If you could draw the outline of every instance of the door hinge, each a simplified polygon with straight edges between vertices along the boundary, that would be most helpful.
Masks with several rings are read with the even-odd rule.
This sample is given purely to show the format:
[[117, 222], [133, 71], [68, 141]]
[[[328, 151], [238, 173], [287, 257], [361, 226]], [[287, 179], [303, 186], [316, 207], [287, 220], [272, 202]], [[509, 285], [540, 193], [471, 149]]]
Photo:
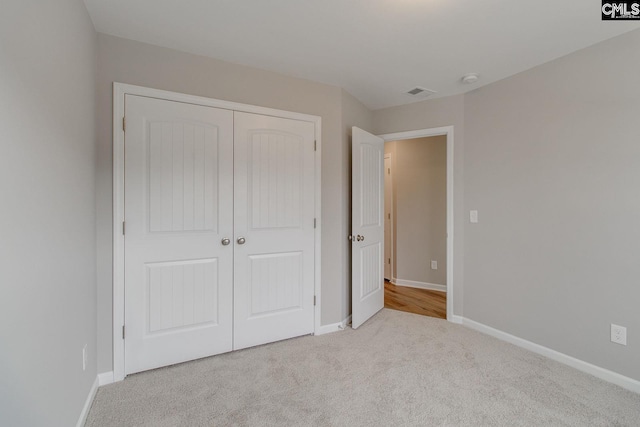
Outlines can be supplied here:
[[122, 119], [122, 128], [123, 132], [126, 132], [126, 119], [124, 116]]
[[313, 305], [316, 306], [316, 297], [314, 294]]
[[389, 257], [388, 260], [388, 264], [391, 264], [391, 261]]
[[125, 337], [125, 327], [123, 324], [122, 329], [122, 338], [124, 341]]
[[317, 220], [318, 219], [314, 218], [314, 229], [316, 229], [317, 224]]
[[388, 219], [390, 219], [390, 213], [388, 213]]
[[317, 140], [314, 140], [314, 151], [317, 151]]
[[390, 168], [388, 168], [388, 173], [390, 176]]
[[125, 221], [123, 221], [122, 224], [122, 234], [125, 235]]

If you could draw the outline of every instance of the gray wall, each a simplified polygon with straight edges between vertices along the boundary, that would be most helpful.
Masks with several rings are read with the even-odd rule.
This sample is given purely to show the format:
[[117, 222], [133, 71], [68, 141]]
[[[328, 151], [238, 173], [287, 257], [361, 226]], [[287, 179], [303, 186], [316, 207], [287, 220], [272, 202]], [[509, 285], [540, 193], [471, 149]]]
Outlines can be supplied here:
[[[95, 164], [95, 130], [94, 125], [96, 44], [96, 35], [82, 0], [64, 0], [34, 3], [21, 0], [3, 0], [0, 16], [0, 190], [3, 199], [0, 214], [0, 375], [0, 424], [8, 426], [75, 426], [96, 375]], [[82, 371], [82, 349], [85, 344], [88, 350], [87, 371]]]
[[[640, 225], [640, 133], [637, 126], [640, 113], [640, 86], [636, 83], [640, 72], [640, 31], [634, 31], [469, 93], [465, 97], [465, 210], [479, 210], [479, 224], [468, 224], [465, 231], [465, 271], [464, 316], [627, 376], [640, 380]], [[628, 327], [629, 345], [625, 347], [609, 342], [610, 322]]]
[[[455, 128], [454, 189], [455, 206], [454, 313], [479, 322], [627, 376], [640, 380], [640, 350], [638, 309], [640, 266], [640, 227], [636, 226], [640, 213], [640, 178], [637, 118], [640, 114], [640, 87], [633, 82], [640, 73], [640, 30], [636, 30], [463, 95], [373, 111], [377, 134], [454, 124]], [[620, 346], [609, 342], [610, 322], [628, 327], [628, 346]], [[468, 224], [468, 211], [479, 210], [479, 224]]]
[[[447, 194], [446, 178], [447, 152], [446, 135], [389, 142], [385, 143], [385, 153], [392, 154], [393, 231], [394, 257], [392, 277], [396, 279], [432, 284], [446, 285], [446, 234]], [[438, 270], [433, 270], [430, 265], [431, 259], [438, 262]]]
[[464, 259], [464, 234], [465, 216], [463, 203], [464, 191], [463, 173], [464, 161], [465, 134], [464, 123], [465, 115], [464, 108], [464, 95], [454, 96], [373, 111], [373, 121], [375, 134], [383, 134], [454, 125], [454, 177], [453, 181], [454, 191], [454, 238], [453, 283], [454, 290], [453, 297], [453, 314], [461, 316], [463, 312], [463, 301], [464, 289], [463, 285], [464, 275], [463, 265]]
[[112, 82], [119, 82], [310, 114], [322, 116], [322, 324], [336, 323], [344, 319], [346, 310], [344, 304], [347, 273], [347, 264], [345, 224], [348, 220], [347, 194], [349, 184], [347, 180], [348, 161], [342, 114], [343, 104], [347, 113], [347, 121], [367, 119], [368, 111], [358, 102], [339, 88], [195, 55], [106, 35], [98, 34], [98, 80], [97, 84], [98, 132], [98, 175], [97, 179], [98, 209], [98, 323], [99, 372], [112, 371], [112, 127]]

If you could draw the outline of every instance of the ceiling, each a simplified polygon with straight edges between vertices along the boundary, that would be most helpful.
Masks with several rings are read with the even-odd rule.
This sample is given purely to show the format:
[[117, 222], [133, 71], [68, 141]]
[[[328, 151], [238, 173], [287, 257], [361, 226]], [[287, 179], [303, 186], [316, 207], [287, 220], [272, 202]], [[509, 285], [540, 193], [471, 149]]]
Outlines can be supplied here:
[[[410, 96], [405, 93], [417, 86], [437, 91], [430, 98], [459, 94], [515, 74], [580, 49], [640, 27], [638, 22], [600, 21], [601, 0], [540, 0], [525, 2], [509, 0], [174, 0], [84, 0], [97, 31], [109, 34], [343, 87], [372, 110], [426, 99], [424, 95]], [[476, 84], [464, 85], [460, 78], [467, 73], [479, 73], [480, 79]]]

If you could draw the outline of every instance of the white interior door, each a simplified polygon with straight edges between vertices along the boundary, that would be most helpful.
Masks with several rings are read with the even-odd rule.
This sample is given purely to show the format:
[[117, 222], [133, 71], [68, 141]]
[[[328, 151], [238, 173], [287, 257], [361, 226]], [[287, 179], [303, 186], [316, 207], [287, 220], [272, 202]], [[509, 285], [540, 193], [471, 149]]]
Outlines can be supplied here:
[[125, 328], [125, 370], [127, 374], [225, 352], [232, 350], [232, 267], [233, 245], [223, 246], [222, 238], [232, 238], [233, 216], [233, 115], [231, 111], [139, 96], [125, 95], [126, 122], [125, 145]]
[[234, 350], [311, 333], [314, 329], [314, 145], [315, 125], [309, 122], [245, 113], [235, 112], [234, 179], [235, 232], [234, 241]]
[[392, 210], [392, 190], [391, 161], [390, 155], [385, 155], [384, 160], [384, 230], [384, 279], [392, 280], [392, 267], [391, 263], [392, 253]]
[[357, 328], [384, 307], [383, 257], [384, 253], [384, 177], [383, 172], [384, 140], [354, 126], [352, 132], [352, 327]]

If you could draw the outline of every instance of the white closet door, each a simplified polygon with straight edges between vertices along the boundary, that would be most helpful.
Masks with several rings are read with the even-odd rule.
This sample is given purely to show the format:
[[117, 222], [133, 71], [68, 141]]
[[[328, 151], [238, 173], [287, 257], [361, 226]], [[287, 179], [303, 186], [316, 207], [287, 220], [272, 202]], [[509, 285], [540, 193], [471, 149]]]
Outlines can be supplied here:
[[314, 123], [235, 112], [234, 179], [234, 241], [234, 350], [312, 333], [314, 320]]
[[125, 217], [126, 223], [125, 246], [125, 370], [127, 374], [230, 351], [232, 347], [232, 267], [233, 245], [222, 246], [222, 238], [232, 239], [233, 213], [233, 113], [226, 110], [130, 95], [126, 95], [125, 172]]
[[352, 328], [357, 328], [384, 307], [383, 251], [384, 235], [384, 184], [383, 167], [384, 141], [380, 138], [354, 126], [352, 132], [352, 294]]

